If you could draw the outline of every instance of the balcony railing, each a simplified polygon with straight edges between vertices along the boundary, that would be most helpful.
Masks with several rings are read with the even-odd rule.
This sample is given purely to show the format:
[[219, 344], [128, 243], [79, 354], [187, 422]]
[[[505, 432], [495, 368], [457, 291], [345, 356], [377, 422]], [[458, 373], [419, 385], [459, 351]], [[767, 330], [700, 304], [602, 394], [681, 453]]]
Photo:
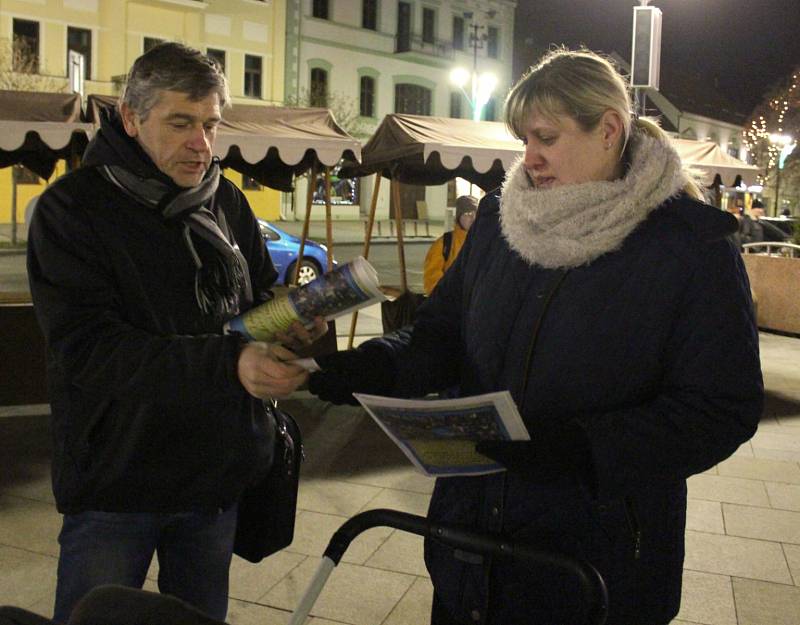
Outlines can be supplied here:
[[439, 58], [450, 59], [454, 59], [454, 51], [451, 42], [439, 40], [429, 41], [424, 41], [420, 35], [404, 34], [398, 34], [395, 38], [395, 53], [409, 53], [407, 52], [419, 53]]

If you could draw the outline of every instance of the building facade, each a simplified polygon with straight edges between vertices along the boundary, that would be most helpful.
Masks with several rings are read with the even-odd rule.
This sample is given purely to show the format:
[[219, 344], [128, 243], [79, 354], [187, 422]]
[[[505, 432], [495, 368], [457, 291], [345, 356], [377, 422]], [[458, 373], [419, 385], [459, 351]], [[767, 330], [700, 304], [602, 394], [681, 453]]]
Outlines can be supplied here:
[[[229, 80], [233, 103], [281, 104], [284, 100], [286, 0], [0, 0], [0, 35], [5, 47], [2, 71], [5, 75], [7, 88], [13, 88], [15, 78], [28, 81], [28, 88], [50, 91], [71, 91], [69, 65], [70, 51], [81, 53], [84, 61], [83, 94], [118, 95], [132, 62], [150, 47], [161, 41], [180, 41], [214, 56], [222, 65]], [[19, 168], [0, 169], [0, 222], [9, 222], [11, 175], [17, 175], [17, 203], [19, 215], [31, 198], [43, 190], [44, 181], [12, 173]], [[259, 216], [275, 220], [279, 215], [280, 193], [260, 186], [237, 172], [228, 170], [226, 174], [242, 188]], [[34, 62], [19, 68], [18, 55], [13, 55], [14, 45], [24, 47], [25, 56]], [[30, 72], [38, 76], [38, 85], [30, 80]], [[63, 162], [57, 172], [63, 173]]]
[[[287, 0], [285, 94], [302, 105], [329, 106], [345, 130], [365, 141], [386, 114], [399, 113], [472, 118], [471, 89], [468, 83], [464, 91], [450, 82], [450, 74], [457, 67], [469, 73], [492, 73], [497, 85], [480, 118], [499, 119], [504, 98], [512, 83], [512, 60], [515, 0]], [[442, 221], [457, 195], [470, 189], [460, 181], [457, 191], [450, 185], [425, 187], [401, 186], [405, 216]], [[354, 219], [367, 214], [374, 177], [353, 181], [335, 180], [333, 218]], [[284, 204], [286, 218], [301, 217], [305, 182], [299, 183], [294, 200]], [[389, 185], [382, 184], [376, 215], [384, 219], [390, 215]], [[312, 218], [320, 218], [325, 214], [322, 204], [314, 204]]]

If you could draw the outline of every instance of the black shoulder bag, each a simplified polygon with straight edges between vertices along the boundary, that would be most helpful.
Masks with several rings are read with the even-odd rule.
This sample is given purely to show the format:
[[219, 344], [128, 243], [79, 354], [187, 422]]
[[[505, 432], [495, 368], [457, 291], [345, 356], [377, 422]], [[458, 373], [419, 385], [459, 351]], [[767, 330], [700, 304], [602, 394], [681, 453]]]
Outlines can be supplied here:
[[263, 405], [266, 413], [274, 418], [276, 429], [274, 452], [272, 465], [265, 477], [244, 491], [239, 501], [237, 524], [234, 545], [234, 553], [251, 562], [256, 563], [291, 544], [294, 532], [300, 468], [300, 463], [304, 456], [300, 429], [292, 416], [277, 407], [277, 402], [264, 401]]

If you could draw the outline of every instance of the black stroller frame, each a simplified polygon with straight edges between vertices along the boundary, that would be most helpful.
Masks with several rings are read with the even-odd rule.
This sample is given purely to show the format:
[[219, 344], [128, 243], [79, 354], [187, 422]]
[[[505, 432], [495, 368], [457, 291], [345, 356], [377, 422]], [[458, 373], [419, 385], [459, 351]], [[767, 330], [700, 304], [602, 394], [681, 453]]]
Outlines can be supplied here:
[[608, 609], [608, 596], [605, 582], [597, 570], [588, 562], [561, 554], [534, 549], [523, 544], [511, 542], [501, 536], [470, 530], [465, 528], [432, 523], [423, 517], [389, 509], [375, 509], [358, 514], [346, 521], [333, 535], [323, 555], [322, 561], [315, 575], [289, 621], [289, 625], [303, 625], [332, 571], [338, 564], [352, 541], [361, 533], [368, 529], [379, 526], [386, 526], [433, 539], [453, 547], [498, 558], [513, 559], [531, 566], [542, 565], [552, 566], [567, 572], [579, 581], [583, 594], [583, 602], [588, 605], [587, 620], [588, 625], [603, 625], [606, 621]]

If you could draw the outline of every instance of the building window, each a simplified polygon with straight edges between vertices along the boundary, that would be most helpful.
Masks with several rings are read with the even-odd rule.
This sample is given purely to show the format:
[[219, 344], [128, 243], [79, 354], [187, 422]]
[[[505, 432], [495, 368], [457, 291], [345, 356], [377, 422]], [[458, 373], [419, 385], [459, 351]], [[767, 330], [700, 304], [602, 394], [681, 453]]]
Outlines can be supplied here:
[[312, 16], [316, 18], [325, 19], [329, 19], [329, 8], [327, 0], [312, 0]]
[[428, 8], [423, 8], [422, 39], [424, 43], [429, 43], [433, 44], [435, 41], [435, 10]]
[[464, 50], [464, 18], [459, 16], [454, 16], [453, 21], [453, 29], [452, 44], [454, 49], [459, 50]]
[[362, 76], [360, 79], [360, 115], [363, 117], [374, 117], [375, 81], [373, 77], [367, 76]]
[[499, 58], [499, 29], [490, 25], [487, 30], [487, 54], [489, 58], [495, 59]]
[[220, 67], [224, 74], [226, 70], [226, 53], [224, 50], [209, 48], [207, 50], [207, 56], [216, 62]]
[[426, 115], [431, 115], [431, 90], [418, 85], [402, 83], [395, 85], [395, 113]]
[[164, 42], [166, 40], [162, 39], [149, 37], [144, 37], [143, 42], [143, 52], [145, 53], [149, 51], [156, 46]]
[[310, 79], [309, 104], [313, 107], [327, 107], [328, 79], [328, 72], [321, 68], [314, 68], [311, 70]]
[[[67, 52], [73, 51], [83, 55], [84, 63], [84, 76], [87, 80], [91, 78], [91, 30], [73, 27], [68, 27], [67, 32]], [[68, 53], [67, 68], [67, 73], [69, 76], [69, 55]]]
[[258, 191], [262, 190], [262, 185], [257, 181], [249, 176], [242, 174], [242, 189], [245, 190]]
[[13, 61], [12, 66], [14, 71], [26, 73], [39, 73], [39, 22], [20, 19], [13, 19]]
[[262, 76], [262, 58], [259, 56], [249, 55], [245, 54], [245, 61], [244, 88], [244, 95], [250, 97], [261, 98]]
[[397, 33], [396, 42], [396, 52], [406, 52], [410, 50], [411, 38], [411, 5], [407, 2], [398, 2], [398, 9]]
[[462, 102], [463, 98], [460, 92], [450, 92], [450, 112], [449, 116], [452, 118], [462, 118]]
[[377, 0], [362, 0], [362, 27], [366, 29], [377, 30]]

